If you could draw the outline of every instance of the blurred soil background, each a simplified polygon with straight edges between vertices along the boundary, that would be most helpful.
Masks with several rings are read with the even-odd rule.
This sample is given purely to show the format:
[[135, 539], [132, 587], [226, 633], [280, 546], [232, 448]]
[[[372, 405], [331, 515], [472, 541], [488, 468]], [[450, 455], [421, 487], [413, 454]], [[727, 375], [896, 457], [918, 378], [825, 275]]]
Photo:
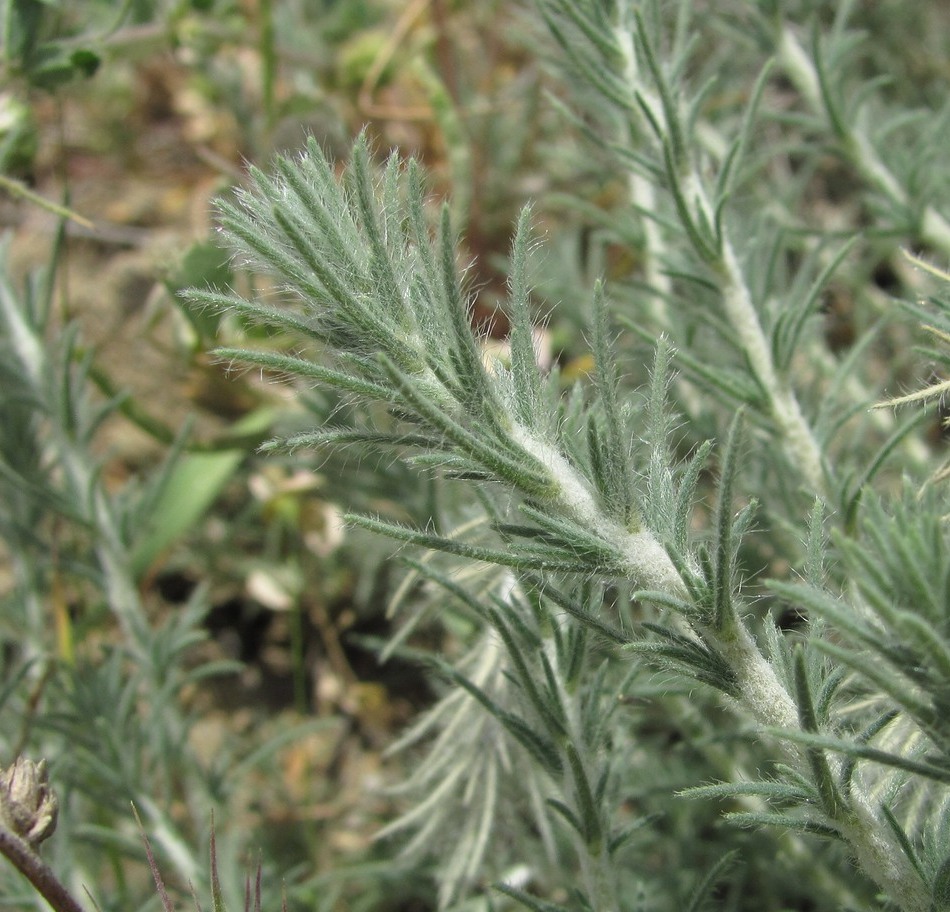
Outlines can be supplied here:
[[[242, 661], [242, 672], [211, 680], [192, 694], [195, 748], [212, 758], [225, 742], [250, 748], [302, 720], [322, 717], [328, 724], [276, 751], [278, 778], [262, 777], [244, 803], [245, 823], [289, 871], [300, 865], [317, 874], [374, 854], [373, 833], [393, 812], [382, 785], [398, 778], [403, 759], [382, 760], [381, 751], [433, 695], [422, 668], [407, 661], [376, 662], [375, 650], [392, 630], [387, 608], [397, 582], [387, 560], [390, 544], [360, 537], [355, 544], [339, 519], [350, 500], [409, 517], [427, 492], [392, 466], [392, 490], [342, 490], [326, 454], [305, 454], [293, 460], [259, 456], [254, 447], [288, 420], [307, 423], [293, 390], [271, 378], [232, 374], [206, 352], [231, 331], [213, 316], [186, 312], [174, 293], [185, 287], [213, 283], [273, 294], [266, 278], [249, 275], [214, 244], [213, 202], [246, 182], [249, 163], [265, 168], [274, 155], [300, 149], [309, 135], [341, 159], [362, 129], [382, 156], [392, 148], [418, 156], [430, 170], [434, 200], [451, 193], [453, 212], [476, 270], [471, 280], [479, 295], [475, 319], [500, 336], [506, 327], [493, 322], [512, 221], [525, 198], [547, 190], [538, 151], [552, 126], [543, 120], [538, 57], [525, 51], [532, 31], [509, 2], [435, 0], [138, 0], [124, 3], [71, 0], [43, 4], [43, 46], [24, 49], [0, 96], [3, 172], [46, 200], [67, 206], [79, 217], [66, 221], [17, 194], [0, 193], [0, 224], [12, 233], [11, 262], [18, 278], [47, 262], [58, 231], [66, 230], [56, 289], [57, 322], [76, 321], [102, 397], [122, 394], [122, 406], [97, 437], [109, 485], [115, 492], [148, 476], [175, 445], [209, 454], [240, 451], [196, 496], [208, 506], [149, 560], [141, 588], [155, 616], [178, 610], [200, 586], [209, 592], [208, 638], [196, 658]], [[375, 901], [378, 908], [426, 908], [429, 902], [404, 886]], [[70, 616], [78, 625], [92, 597], [78, 586], [68, 594]]]

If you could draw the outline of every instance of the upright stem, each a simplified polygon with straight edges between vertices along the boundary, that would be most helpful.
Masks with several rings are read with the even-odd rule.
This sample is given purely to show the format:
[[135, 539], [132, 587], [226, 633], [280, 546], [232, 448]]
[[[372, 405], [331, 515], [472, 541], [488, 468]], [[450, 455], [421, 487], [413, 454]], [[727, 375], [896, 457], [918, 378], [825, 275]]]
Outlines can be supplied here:
[[[686, 585], [665, 549], [649, 530], [625, 531], [603, 513], [585, 481], [557, 449], [518, 428], [516, 436], [520, 444], [549, 470], [558, 482], [561, 493], [559, 508], [592, 532], [614, 543], [624, 557], [629, 579], [634, 588], [652, 587], [681, 599], [688, 599]], [[739, 618], [725, 630], [716, 630], [698, 625], [689, 629], [695, 636], [715, 649], [725, 660], [738, 679], [738, 705], [763, 727], [779, 728], [795, 731], [801, 728], [797, 703], [779, 679], [773, 667], [762, 654], [749, 631]], [[854, 789], [851, 796], [850, 812], [844, 819], [834, 821], [853, 849], [863, 869], [891, 897], [915, 912], [924, 912], [929, 904], [924, 884], [913, 868], [883, 817], [858, 790]], [[803, 771], [808, 769], [807, 760], [799, 748], [786, 743], [782, 748], [784, 761]], [[594, 886], [601, 880], [592, 868], [588, 873]], [[585, 864], [592, 865], [596, 859], [589, 858]]]
[[[661, 254], [664, 247], [663, 236], [660, 226], [652, 218], [645, 218], [643, 222], [644, 242], [642, 252], [644, 277], [648, 286], [653, 293], [649, 304], [649, 314], [655, 325], [665, 330], [670, 325], [666, 304], [672, 290], [672, 282], [668, 274], [661, 269]], [[638, 65], [630, 23], [622, 23], [614, 28], [614, 38], [623, 56], [625, 82], [632, 92], [639, 84]], [[627, 175], [627, 183], [631, 203], [641, 212], [648, 213], [656, 210], [657, 190], [654, 182], [630, 169]], [[637, 140], [628, 117], [621, 128], [621, 141], [634, 147]], [[631, 104], [631, 113], [637, 109]]]
[[824, 496], [828, 494], [820, 447], [802, 412], [800, 405], [790, 385], [780, 379], [773, 360], [769, 343], [762, 327], [736, 253], [727, 233], [723, 228], [723, 250], [721, 260], [722, 285], [721, 290], [724, 310], [738, 342], [745, 353], [756, 376], [769, 397], [772, 417], [780, 430], [782, 441], [790, 460], [799, 467], [802, 476], [814, 495]]
[[[819, 496], [827, 496], [828, 492], [820, 447], [804, 415], [791, 385], [780, 376], [772, 356], [772, 349], [761, 323], [735, 247], [726, 228], [721, 226], [721, 254], [718, 261], [711, 264], [718, 279], [723, 309], [737, 343], [747, 358], [756, 378], [768, 396], [770, 414], [776, 425], [790, 462], [798, 468], [810, 491]], [[666, 140], [672, 135], [673, 125], [666, 122], [665, 110], [660, 98], [644, 81], [640, 74], [631, 22], [622, 20], [614, 29], [614, 37], [624, 59], [624, 73], [631, 96], [630, 111], [638, 113], [641, 102], [652, 112], [652, 121], [666, 130]], [[679, 177], [682, 183], [682, 195], [694, 223], [712, 225], [716, 223], [715, 213], [703, 180], [695, 164], [687, 164]], [[657, 269], [657, 253], [662, 247], [662, 235], [658, 225], [647, 218], [647, 266], [650, 271], [648, 280], [659, 282], [658, 288], [669, 291], [669, 279]], [[633, 200], [647, 212], [653, 210], [654, 183], [632, 175], [629, 182]], [[660, 326], [665, 325], [666, 312], [656, 312]], [[630, 116], [642, 121], [644, 116], [632, 112]]]
[[[865, 181], [880, 192], [897, 207], [905, 208], [910, 201], [907, 191], [877, 152], [867, 132], [854, 123], [846, 125], [846, 132], [839, 136], [839, 147]], [[813, 112], [822, 115], [827, 113], [817, 69], [814, 62], [801, 45], [788, 23], [779, 26], [776, 41], [777, 59], [787, 75]], [[950, 222], [931, 205], [925, 204], [921, 212], [918, 228], [922, 240], [950, 256]]]
[[[603, 843], [594, 851], [579, 833], [574, 833], [574, 839], [587, 894], [596, 912], [616, 912], [620, 908], [615, 871], [607, 852], [607, 846]], [[578, 749], [584, 744], [583, 725], [578, 712], [581, 702], [563, 686], [564, 676], [557, 677], [561, 705], [565, 707], [567, 719], [567, 740]], [[556, 668], [557, 656], [552, 637], [548, 637], [545, 642], [545, 650]], [[563, 775], [563, 789], [565, 795], [570, 794], [573, 788], [570, 771], [566, 766]], [[590, 778], [589, 758], [579, 749], [580, 761], [586, 767], [586, 773]]]

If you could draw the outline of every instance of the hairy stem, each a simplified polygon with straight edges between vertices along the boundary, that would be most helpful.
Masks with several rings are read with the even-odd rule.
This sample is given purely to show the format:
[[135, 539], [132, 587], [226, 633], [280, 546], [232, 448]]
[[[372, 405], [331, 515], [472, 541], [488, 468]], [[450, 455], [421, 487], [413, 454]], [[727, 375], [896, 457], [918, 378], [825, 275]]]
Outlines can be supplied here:
[[[868, 133], [854, 123], [846, 125], [846, 133], [839, 137], [839, 147], [865, 181], [880, 192], [897, 207], [906, 208], [910, 202], [909, 194], [875, 149]], [[814, 62], [802, 46], [790, 25], [786, 23], [779, 27], [776, 40], [776, 55], [781, 66], [813, 112], [823, 115], [827, 113], [817, 69]], [[950, 256], [950, 222], [931, 205], [925, 204], [921, 212], [918, 228], [922, 241]]]

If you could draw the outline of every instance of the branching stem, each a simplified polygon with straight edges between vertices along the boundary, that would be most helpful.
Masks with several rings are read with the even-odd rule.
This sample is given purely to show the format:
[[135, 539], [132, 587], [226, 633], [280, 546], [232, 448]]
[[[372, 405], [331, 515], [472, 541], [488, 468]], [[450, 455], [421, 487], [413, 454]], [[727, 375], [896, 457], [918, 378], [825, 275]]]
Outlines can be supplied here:
[[[909, 194], [877, 152], [868, 133], [857, 124], [840, 124], [847, 131], [839, 137], [839, 147], [865, 181], [880, 192], [897, 208], [904, 209], [910, 204]], [[776, 43], [776, 52], [779, 63], [813, 112], [823, 116], [827, 113], [816, 64], [802, 46], [790, 25], [785, 23], [779, 27]], [[950, 256], [950, 222], [930, 204], [925, 204], [921, 212], [918, 228], [922, 241], [942, 251], [945, 256]]]

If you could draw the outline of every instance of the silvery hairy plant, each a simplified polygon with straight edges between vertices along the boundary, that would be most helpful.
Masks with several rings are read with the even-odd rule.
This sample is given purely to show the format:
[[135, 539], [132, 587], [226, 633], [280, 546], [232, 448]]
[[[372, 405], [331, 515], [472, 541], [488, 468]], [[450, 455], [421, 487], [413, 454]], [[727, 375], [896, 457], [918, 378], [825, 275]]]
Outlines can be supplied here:
[[[950, 730], [948, 724], [950, 574], [946, 485], [924, 484], [932, 456], [919, 435], [920, 412], [900, 422], [872, 407], [890, 376], [871, 354], [881, 323], [874, 313], [852, 345], [833, 347], [818, 318], [829, 282], [860, 256], [890, 257], [902, 240], [947, 252], [940, 196], [885, 142], [886, 102], [870, 86], [854, 97], [848, 67], [856, 42], [843, 5], [835, 14], [806, 3], [793, 22], [780, 4], [732, 5], [692, 22], [689, 4], [542, 0], [536, 6], [571, 94], [556, 105], [625, 188], [623, 204], [595, 216], [605, 239], [634, 249], [641, 272], [587, 289], [590, 376], [572, 385], [538, 364], [531, 208], [525, 206], [514, 230], [506, 308], [511, 328], [504, 356], [489, 355], [471, 326], [470, 299], [446, 206], [433, 218], [419, 164], [392, 154], [378, 172], [361, 137], [342, 178], [314, 141], [299, 158], [281, 158], [219, 209], [224, 238], [248, 266], [275, 277], [280, 293], [272, 302], [195, 289], [191, 300], [273, 328], [275, 345], [265, 350], [221, 349], [219, 357], [336, 389], [359, 407], [348, 418], [281, 442], [288, 447], [382, 449], [443, 480], [447, 497], [423, 529], [364, 514], [348, 520], [418, 550], [406, 552], [418, 611], [436, 608], [469, 633], [459, 655], [427, 658], [445, 686], [443, 697], [402, 740], [426, 751], [402, 790], [411, 803], [383, 835], [402, 838], [406, 857], [432, 860], [443, 908], [482, 896], [487, 883], [532, 909], [699, 908], [715, 890], [733, 908], [896, 908], [920, 912], [950, 907]], [[866, 255], [856, 232], [809, 223], [828, 148], [881, 236]], [[744, 79], [740, 105], [712, 106], [713, 74]], [[652, 366], [639, 389], [632, 383], [645, 348]], [[848, 282], [867, 285], [867, 269], [855, 267]], [[723, 809], [732, 828], [715, 824], [711, 808]], [[929, 149], [924, 117], [919, 149]]]

